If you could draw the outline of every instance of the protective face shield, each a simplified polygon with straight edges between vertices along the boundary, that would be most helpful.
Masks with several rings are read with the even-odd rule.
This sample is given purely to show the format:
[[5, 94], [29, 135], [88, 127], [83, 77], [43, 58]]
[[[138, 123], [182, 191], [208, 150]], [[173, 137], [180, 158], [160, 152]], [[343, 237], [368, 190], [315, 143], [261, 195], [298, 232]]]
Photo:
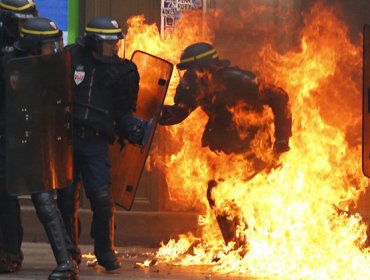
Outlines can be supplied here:
[[58, 38], [54, 40], [41, 41], [41, 53], [42, 55], [46, 55], [61, 52], [63, 49], [63, 42], [62, 38]]
[[119, 54], [118, 53], [119, 47], [118, 48], [119, 41], [117, 40], [103, 40], [105, 41], [100, 41], [100, 55], [103, 57], [108, 57], [106, 58], [112, 57]]

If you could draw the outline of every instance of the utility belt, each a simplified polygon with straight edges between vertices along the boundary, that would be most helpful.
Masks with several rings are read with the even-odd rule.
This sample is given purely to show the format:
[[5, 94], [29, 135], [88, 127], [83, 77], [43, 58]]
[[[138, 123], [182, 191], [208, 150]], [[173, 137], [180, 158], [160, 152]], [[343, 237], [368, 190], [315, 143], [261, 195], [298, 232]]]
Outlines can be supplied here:
[[74, 135], [80, 138], [89, 138], [93, 137], [102, 136], [103, 134], [99, 131], [98, 130], [91, 127], [85, 126], [75, 126], [74, 129]]

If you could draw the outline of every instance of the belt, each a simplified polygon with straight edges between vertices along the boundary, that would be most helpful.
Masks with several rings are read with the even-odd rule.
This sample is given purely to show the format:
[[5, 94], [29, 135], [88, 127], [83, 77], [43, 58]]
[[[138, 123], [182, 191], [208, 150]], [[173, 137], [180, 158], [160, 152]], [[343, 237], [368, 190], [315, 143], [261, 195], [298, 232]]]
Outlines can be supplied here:
[[86, 126], [76, 126], [78, 127], [74, 127], [74, 135], [80, 138], [89, 138], [102, 135], [99, 131], [93, 128]]

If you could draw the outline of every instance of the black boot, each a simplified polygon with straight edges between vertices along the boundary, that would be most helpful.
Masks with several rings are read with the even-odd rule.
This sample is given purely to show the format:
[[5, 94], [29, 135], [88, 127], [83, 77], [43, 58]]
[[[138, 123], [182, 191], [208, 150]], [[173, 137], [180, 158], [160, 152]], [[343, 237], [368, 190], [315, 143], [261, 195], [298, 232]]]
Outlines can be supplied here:
[[74, 260], [79, 264], [81, 263], [82, 257], [81, 251], [79, 245], [79, 238], [81, 230], [81, 225], [78, 216], [78, 212], [80, 196], [80, 185], [78, 181], [77, 183], [73, 183], [70, 187], [62, 189], [57, 191], [57, 205], [61, 213], [63, 220], [67, 233], [71, 240], [73, 246], [71, 248], [67, 248], [71, 255]]
[[54, 269], [50, 275], [49, 274], [48, 280], [78, 280], [79, 277], [77, 265], [75, 261], [73, 260], [68, 260], [65, 262], [60, 264]]
[[117, 269], [121, 267], [121, 263], [118, 259], [114, 249], [114, 217], [113, 213], [114, 211], [113, 204], [107, 189], [103, 189], [96, 192], [90, 195], [90, 202], [92, 207], [93, 213], [93, 220], [91, 230], [91, 235], [94, 240], [94, 252], [97, 259], [98, 264], [104, 267], [108, 271]]
[[44, 192], [42, 193], [32, 194], [32, 200], [36, 209], [37, 214], [44, 227], [46, 233], [48, 237], [57, 265], [57, 266], [49, 276], [48, 280], [74, 280], [78, 279], [78, 265], [73, 261], [68, 252], [67, 247], [72, 245], [64, 227], [60, 214], [54, 204], [51, 192]]
[[11, 254], [6, 252], [2, 250], [0, 250], [0, 274], [6, 273], [10, 273], [14, 272], [19, 271], [22, 265], [23, 257], [23, 252], [21, 251], [17, 254]]

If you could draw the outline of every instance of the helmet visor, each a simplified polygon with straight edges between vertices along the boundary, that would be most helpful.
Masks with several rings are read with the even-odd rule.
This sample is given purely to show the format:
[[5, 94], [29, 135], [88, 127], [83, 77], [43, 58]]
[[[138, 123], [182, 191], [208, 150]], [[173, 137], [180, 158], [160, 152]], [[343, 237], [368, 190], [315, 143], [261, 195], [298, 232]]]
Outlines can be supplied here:
[[41, 53], [42, 55], [46, 55], [61, 52], [63, 49], [63, 39], [61, 38], [56, 38], [58, 39], [54, 39], [46, 40], [42, 41], [41, 48]]
[[19, 19], [26, 19], [33, 18], [37, 16], [37, 12], [31, 13], [26, 13], [15, 12], [11, 13], [14, 14], [12, 15]]
[[117, 55], [121, 58], [125, 58], [125, 38], [118, 40], [117, 44], [118, 50]]

